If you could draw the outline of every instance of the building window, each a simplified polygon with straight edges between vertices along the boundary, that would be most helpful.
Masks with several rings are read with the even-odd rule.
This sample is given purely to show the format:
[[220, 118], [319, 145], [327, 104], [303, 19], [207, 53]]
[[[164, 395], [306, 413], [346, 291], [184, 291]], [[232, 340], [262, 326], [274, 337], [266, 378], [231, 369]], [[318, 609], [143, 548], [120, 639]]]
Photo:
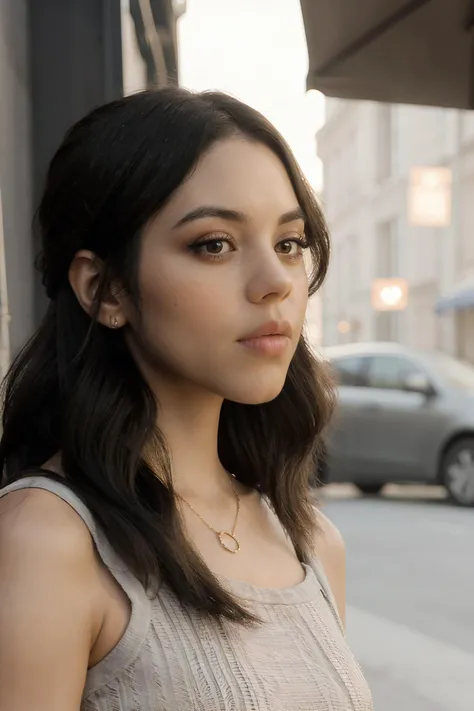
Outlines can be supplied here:
[[[395, 219], [380, 223], [377, 227], [376, 242], [376, 273], [375, 277], [379, 279], [389, 279], [398, 277], [399, 266], [398, 243], [398, 225]], [[375, 328], [376, 340], [392, 342], [398, 340], [398, 326], [399, 316], [397, 312], [386, 311], [376, 312], [375, 319]]]
[[377, 118], [376, 133], [377, 137], [376, 146], [376, 177], [379, 182], [389, 178], [393, 172], [393, 135], [392, 106], [389, 104], [381, 104], [377, 106]]
[[334, 255], [333, 266], [335, 275], [336, 297], [336, 309], [339, 316], [342, 312], [345, 305], [344, 300], [345, 296], [344, 289], [344, 284], [345, 268], [344, 261], [345, 257], [344, 250], [344, 242], [338, 242], [334, 249]]
[[398, 276], [398, 243], [397, 224], [395, 220], [389, 220], [378, 225], [376, 239], [376, 278], [381, 279], [390, 279]]
[[375, 332], [376, 340], [380, 342], [395, 342], [399, 340], [398, 327], [398, 312], [390, 311], [382, 311], [375, 314]]
[[353, 235], [348, 237], [348, 259], [349, 267], [348, 274], [351, 296], [355, 295], [359, 288], [361, 279], [360, 269], [361, 265], [360, 258], [360, 241], [357, 235]]

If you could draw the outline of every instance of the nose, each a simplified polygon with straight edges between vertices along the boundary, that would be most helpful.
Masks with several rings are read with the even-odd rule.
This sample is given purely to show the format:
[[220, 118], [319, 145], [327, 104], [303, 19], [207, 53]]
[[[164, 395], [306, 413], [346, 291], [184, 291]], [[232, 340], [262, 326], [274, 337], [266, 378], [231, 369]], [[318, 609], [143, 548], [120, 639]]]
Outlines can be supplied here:
[[293, 284], [288, 266], [284, 265], [276, 253], [273, 251], [269, 254], [267, 252], [258, 256], [254, 255], [252, 262], [251, 272], [247, 284], [247, 298], [253, 303], [258, 303], [270, 301], [284, 301], [291, 293], [293, 288]]

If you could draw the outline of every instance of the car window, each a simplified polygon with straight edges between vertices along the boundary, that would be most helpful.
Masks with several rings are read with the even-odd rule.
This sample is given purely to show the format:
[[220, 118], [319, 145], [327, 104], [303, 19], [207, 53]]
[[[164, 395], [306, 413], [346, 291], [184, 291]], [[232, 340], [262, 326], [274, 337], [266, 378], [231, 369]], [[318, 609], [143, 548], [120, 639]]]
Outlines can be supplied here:
[[407, 377], [411, 375], [426, 375], [418, 365], [405, 358], [397, 356], [385, 355], [387, 356], [375, 356], [371, 358], [368, 370], [368, 386], [374, 388], [383, 389], [400, 390], [404, 389], [404, 385]]
[[335, 371], [337, 383], [343, 386], [351, 386], [362, 387], [367, 386], [366, 370], [367, 362], [367, 358], [361, 357], [345, 357], [333, 360], [332, 363], [333, 370]]

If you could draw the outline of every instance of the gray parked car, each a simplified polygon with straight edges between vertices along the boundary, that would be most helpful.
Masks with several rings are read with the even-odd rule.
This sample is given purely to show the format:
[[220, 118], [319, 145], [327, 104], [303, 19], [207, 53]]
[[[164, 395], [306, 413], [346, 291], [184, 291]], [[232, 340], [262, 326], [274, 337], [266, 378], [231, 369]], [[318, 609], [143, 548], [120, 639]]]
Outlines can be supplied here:
[[453, 501], [462, 506], [474, 506], [474, 367], [437, 352], [426, 352], [391, 344], [374, 343], [349, 345], [327, 349], [323, 355], [332, 363], [338, 383], [339, 405], [334, 422], [328, 433], [327, 455], [323, 473], [323, 481], [355, 483], [364, 493], [377, 494], [386, 483], [404, 483], [413, 482], [444, 485]]

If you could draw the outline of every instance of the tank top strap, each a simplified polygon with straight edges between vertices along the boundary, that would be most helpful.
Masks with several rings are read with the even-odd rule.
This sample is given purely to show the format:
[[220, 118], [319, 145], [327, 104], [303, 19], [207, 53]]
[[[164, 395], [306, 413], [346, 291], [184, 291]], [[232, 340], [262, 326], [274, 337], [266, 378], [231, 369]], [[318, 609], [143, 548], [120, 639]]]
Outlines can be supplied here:
[[343, 624], [337, 609], [337, 604], [332, 591], [321, 561], [316, 557], [312, 557], [309, 564], [315, 575], [319, 583], [323, 595], [343, 635], [345, 636], [345, 632]]
[[55, 495], [69, 505], [78, 515], [89, 530], [99, 557], [129, 599], [131, 606], [131, 617], [127, 628], [121, 640], [105, 659], [89, 670], [87, 688], [90, 692], [96, 685], [100, 686], [112, 679], [136, 657], [146, 637], [151, 621], [151, 599], [138, 579], [128, 570], [126, 565], [115, 552], [100, 529], [88, 507], [67, 485], [44, 475], [38, 474], [22, 478], [0, 490], [0, 498], [14, 491], [33, 489], [45, 490]]

